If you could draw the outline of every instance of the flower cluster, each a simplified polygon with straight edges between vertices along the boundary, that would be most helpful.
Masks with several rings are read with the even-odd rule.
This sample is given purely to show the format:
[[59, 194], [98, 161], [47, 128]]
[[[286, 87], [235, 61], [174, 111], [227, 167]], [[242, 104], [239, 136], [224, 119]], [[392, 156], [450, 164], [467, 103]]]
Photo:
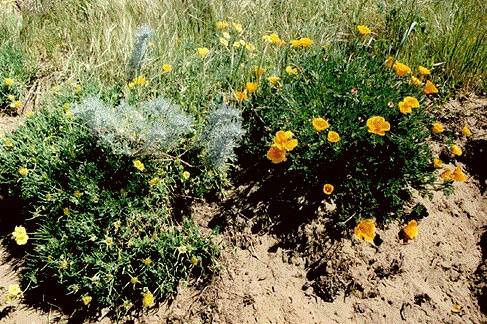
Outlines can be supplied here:
[[287, 160], [286, 156], [287, 152], [292, 151], [298, 144], [298, 140], [294, 138], [294, 134], [290, 131], [285, 131], [279, 130], [281, 131], [276, 132], [273, 142], [271, 146], [267, 152], [267, 157], [272, 163], [277, 164], [283, 162]]

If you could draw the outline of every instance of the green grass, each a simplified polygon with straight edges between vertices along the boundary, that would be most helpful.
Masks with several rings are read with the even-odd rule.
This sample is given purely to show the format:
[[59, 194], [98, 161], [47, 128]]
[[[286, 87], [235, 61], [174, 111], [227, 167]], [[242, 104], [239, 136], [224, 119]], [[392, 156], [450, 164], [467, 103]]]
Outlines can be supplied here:
[[[303, 35], [311, 37], [319, 44], [349, 37], [355, 25], [360, 23], [368, 25], [377, 33], [377, 37], [395, 41], [391, 47], [392, 51], [399, 51], [399, 59], [413, 66], [421, 65], [435, 66], [434, 72], [442, 74], [449, 88], [461, 87], [473, 90], [485, 89], [485, 76], [487, 69], [487, 47], [485, 26], [487, 5], [479, 0], [443, 1], [424, 0], [366, 1], [351, 0], [341, 1], [296, 0], [288, 1], [206, 1], [196, 0], [148, 1], [77, 1], [71, 0], [47, 2], [44, 8], [16, 10], [13, 5], [4, 5], [0, 10], [1, 43], [11, 42], [20, 49], [27, 51], [53, 83], [65, 80], [80, 80], [84, 82], [110, 82], [123, 80], [125, 76], [125, 64], [131, 51], [134, 32], [139, 25], [148, 24], [157, 31], [150, 62], [145, 67], [147, 72], [159, 73], [161, 62], [186, 62], [190, 50], [197, 46], [213, 46], [217, 37], [214, 24], [219, 18], [242, 23], [246, 40], [258, 43], [265, 32], [275, 31], [286, 40]], [[405, 42], [401, 44], [404, 35], [411, 25], [412, 30]]]

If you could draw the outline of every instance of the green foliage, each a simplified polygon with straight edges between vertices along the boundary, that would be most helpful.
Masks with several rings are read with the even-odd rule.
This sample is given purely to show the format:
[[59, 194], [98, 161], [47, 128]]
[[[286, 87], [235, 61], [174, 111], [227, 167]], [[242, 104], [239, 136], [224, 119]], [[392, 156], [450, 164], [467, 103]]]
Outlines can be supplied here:
[[[301, 178], [310, 185], [303, 191], [321, 191], [324, 184], [329, 183], [336, 187], [330, 197], [337, 206], [337, 220], [343, 221], [351, 217], [356, 219], [374, 217], [380, 220], [399, 217], [403, 206], [411, 197], [411, 188], [420, 189], [433, 182], [431, 154], [427, 141], [429, 137], [432, 120], [426, 108], [431, 101], [424, 97], [421, 90], [409, 84], [409, 77], [400, 78], [384, 66], [384, 57], [376, 57], [369, 47], [359, 44], [339, 45], [326, 51], [314, 49], [291, 50], [287, 55], [279, 75], [282, 79], [276, 87], [262, 79], [263, 86], [247, 107], [245, 116], [249, 134], [246, 149], [247, 154], [264, 157], [277, 131], [292, 131], [299, 145], [287, 155], [287, 160], [278, 166], [269, 164], [273, 174], [295, 180]], [[382, 115], [390, 124], [392, 129], [383, 136], [370, 133], [366, 125], [368, 118]], [[405, 96], [415, 96], [420, 102], [420, 108], [413, 108], [412, 114], [404, 114], [399, 111], [398, 104]], [[320, 132], [313, 128], [312, 121], [316, 117], [321, 117], [329, 121], [330, 127]], [[328, 131], [337, 131], [341, 138], [336, 144], [327, 140]], [[296, 75], [289, 75], [283, 71], [285, 65], [296, 66], [300, 72]]]
[[22, 96], [33, 70], [27, 66], [24, 54], [17, 49], [10, 43], [7, 42], [3, 44], [0, 43], [0, 111], [9, 114], [15, 114], [18, 108], [22, 106]]
[[[8, 196], [20, 199], [28, 220], [12, 219], [12, 226], [24, 225], [30, 236], [27, 246], [23, 274], [23, 287], [29, 287], [29, 294], [52, 292], [49, 297], [57, 292], [66, 296], [63, 300], [68, 304], [86, 308], [88, 316], [98, 316], [101, 309], [107, 308], [111, 317], [117, 319], [129, 314], [135, 315], [141, 310], [142, 294], [150, 292], [158, 303], [175, 291], [179, 282], [194, 273], [203, 279], [215, 269], [218, 248], [210, 237], [204, 237], [193, 222], [186, 218], [175, 219], [174, 201], [179, 193], [194, 194], [189, 181], [198, 182], [198, 171], [192, 171], [191, 178], [183, 177], [183, 163], [179, 158], [159, 159], [141, 158], [142, 168], [133, 157], [113, 153], [108, 146], [99, 146], [93, 132], [68, 110], [60, 107], [37, 112], [11, 134], [1, 139], [0, 156], [0, 181]], [[81, 299], [89, 295], [92, 301], [85, 307]], [[25, 167], [26, 173], [18, 172]]]

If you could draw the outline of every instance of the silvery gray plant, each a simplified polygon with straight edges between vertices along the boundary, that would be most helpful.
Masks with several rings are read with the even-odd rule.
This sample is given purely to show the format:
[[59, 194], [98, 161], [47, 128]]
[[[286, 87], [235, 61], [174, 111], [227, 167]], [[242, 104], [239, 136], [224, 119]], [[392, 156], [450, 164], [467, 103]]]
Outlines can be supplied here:
[[131, 80], [137, 76], [140, 72], [141, 66], [148, 49], [148, 42], [154, 33], [153, 29], [146, 25], [141, 25], [137, 30], [135, 36], [134, 42], [134, 46], [132, 50], [131, 56], [128, 63], [127, 72], [127, 76], [128, 80]]
[[227, 171], [230, 162], [234, 161], [235, 155], [234, 151], [245, 132], [242, 126], [242, 116], [239, 109], [223, 104], [210, 112], [203, 132], [201, 138], [201, 144], [203, 148], [203, 152], [207, 162], [212, 167], [219, 171]]
[[183, 142], [185, 136], [191, 132], [194, 120], [189, 116], [178, 106], [173, 104], [162, 98], [157, 98], [153, 100], [139, 103], [136, 107], [124, 102], [115, 107], [105, 104], [99, 97], [87, 97], [80, 103], [74, 106], [73, 113], [83, 121], [90, 128], [97, 138], [101, 146], [110, 148], [113, 153], [131, 156], [143, 156], [160, 157], [175, 148]]

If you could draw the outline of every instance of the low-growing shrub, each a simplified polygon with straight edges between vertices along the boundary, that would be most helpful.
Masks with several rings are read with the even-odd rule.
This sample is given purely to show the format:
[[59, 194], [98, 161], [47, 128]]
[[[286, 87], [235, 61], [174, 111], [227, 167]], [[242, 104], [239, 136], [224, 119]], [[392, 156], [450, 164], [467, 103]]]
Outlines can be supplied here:
[[[26, 250], [22, 273], [23, 287], [28, 287], [27, 298], [38, 293], [49, 299], [64, 294], [67, 305], [85, 307], [86, 316], [99, 316], [102, 309], [107, 309], [109, 316], [118, 319], [126, 315], [133, 315], [162, 301], [175, 290], [180, 281], [188, 279], [191, 274], [203, 279], [215, 270], [218, 247], [210, 236], [206, 237], [199, 233], [198, 227], [187, 217], [174, 217], [173, 203], [178, 194], [198, 195], [199, 183], [204, 183], [207, 191], [212, 189], [206, 179], [213, 178], [213, 189], [217, 188], [219, 176], [203, 164], [190, 166], [181, 159], [198, 160], [200, 139], [186, 136], [188, 142], [165, 146], [158, 138], [147, 134], [129, 122], [129, 110], [125, 110], [119, 115], [110, 115], [108, 121], [98, 115], [109, 114], [110, 109], [98, 99], [89, 98], [74, 106], [73, 111], [62, 107], [37, 111], [12, 133], [1, 138], [0, 157], [0, 184], [4, 195], [21, 200], [27, 220], [10, 219], [13, 241]], [[142, 104], [143, 112], [134, 107], [131, 121], [141, 126], [172, 127], [190, 124], [191, 119], [178, 110], [169, 113], [167, 109], [177, 109], [156, 98], [153, 102]], [[115, 149], [123, 141], [129, 149], [143, 148], [129, 152]], [[166, 155], [155, 154], [152, 145], [161, 145], [161, 151]], [[142, 136], [149, 135], [142, 139], [130, 137], [133, 130]], [[191, 152], [178, 156], [174, 152], [185, 151]], [[111, 117], [118, 118], [119, 123], [112, 123]], [[126, 125], [122, 132], [117, 128]]]
[[[393, 58], [377, 57], [366, 40], [340, 44], [326, 48], [290, 46], [283, 54], [282, 65], [258, 80], [260, 87], [244, 104], [246, 120], [249, 136], [246, 136], [245, 153], [251, 155], [269, 159], [270, 172], [291, 179], [302, 179], [307, 186], [301, 193], [312, 192], [322, 192], [321, 199], [331, 199], [336, 205], [336, 221], [365, 218], [375, 218], [381, 221], [400, 216], [404, 205], [411, 197], [412, 189], [423, 190], [436, 181], [433, 171], [432, 156], [428, 144], [433, 120], [428, 110], [433, 102], [425, 96], [422, 84], [431, 84], [430, 77], [413, 70], [416, 79], [412, 79], [410, 68]], [[368, 34], [371, 30], [365, 29], [363, 34]]]

